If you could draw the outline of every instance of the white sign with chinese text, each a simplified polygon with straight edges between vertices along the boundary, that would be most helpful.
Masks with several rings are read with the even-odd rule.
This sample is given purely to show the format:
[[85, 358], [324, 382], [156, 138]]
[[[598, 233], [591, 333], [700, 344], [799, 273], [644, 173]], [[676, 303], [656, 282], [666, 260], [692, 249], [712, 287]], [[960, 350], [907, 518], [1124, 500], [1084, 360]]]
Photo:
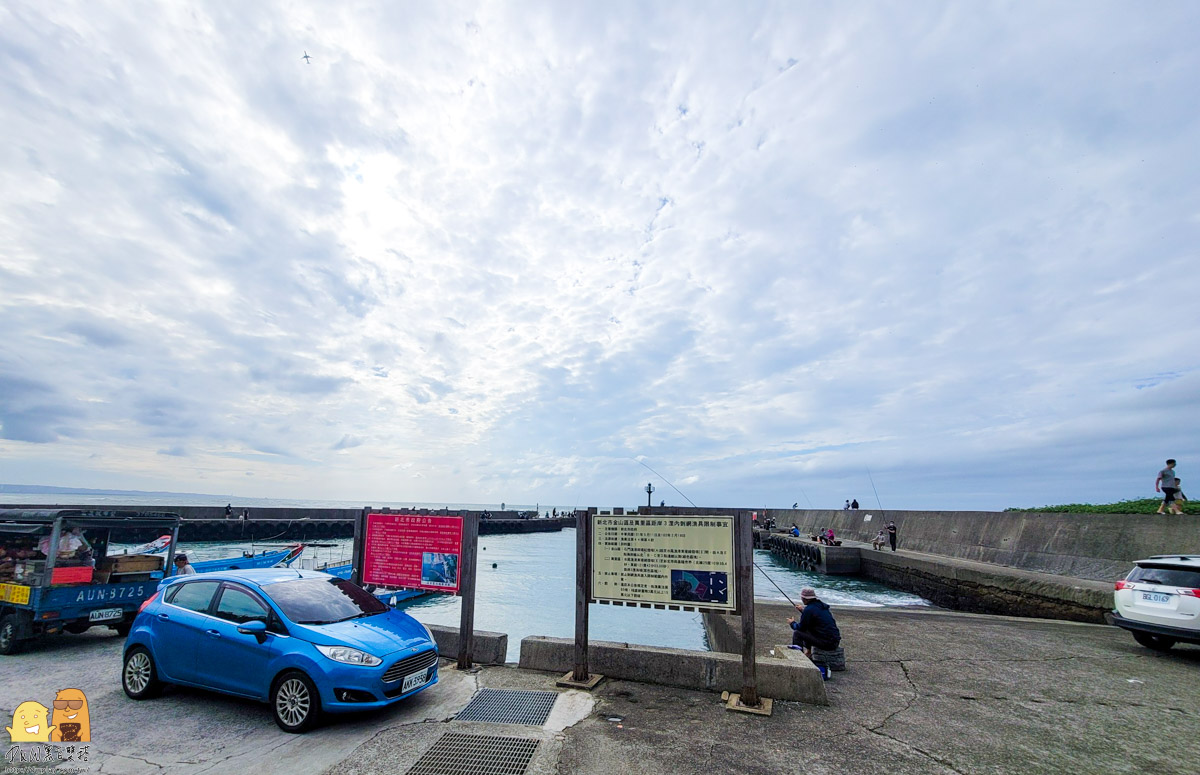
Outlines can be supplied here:
[[637, 605], [651, 604], [736, 611], [734, 548], [734, 518], [730, 516], [624, 516], [592, 515], [592, 600]]

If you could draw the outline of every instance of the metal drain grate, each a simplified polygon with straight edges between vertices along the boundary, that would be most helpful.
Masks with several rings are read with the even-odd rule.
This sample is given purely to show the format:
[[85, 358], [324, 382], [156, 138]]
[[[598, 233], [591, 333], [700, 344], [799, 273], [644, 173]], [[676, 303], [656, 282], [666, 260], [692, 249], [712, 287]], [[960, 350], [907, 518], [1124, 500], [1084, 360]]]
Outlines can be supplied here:
[[557, 691], [509, 690], [484, 688], [478, 691], [464, 710], [456, 716], [458, 721], [472, 721], [540, 726], [545, 722], [558, 696]]
[[539, 740], [533, 739], [448, 733], [437, 740], [433, 746], [407, 771], [406, 775], [523, 775], [539, 745]]

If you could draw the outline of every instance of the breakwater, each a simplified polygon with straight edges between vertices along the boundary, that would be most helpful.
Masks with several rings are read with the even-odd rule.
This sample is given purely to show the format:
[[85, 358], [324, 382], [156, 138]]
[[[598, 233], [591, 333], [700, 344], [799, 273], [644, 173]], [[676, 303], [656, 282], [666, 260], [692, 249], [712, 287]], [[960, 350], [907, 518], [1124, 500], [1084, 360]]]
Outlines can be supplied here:
[[[355, 508], [249, 508], [233, 507], [233, 515], [226, 517], [224, 507], [202, 506], [87, 505], [0, 504], [0, 508], [39, 509], [81, 509], [110, 512], [121, 511], [163, 511], [180, 514], [180, 540], [184, 542], [227, 541], [261, 541], [265, 540], [300, 541], [353, 537], [355, 520], [364, 510]], [[480, 535], [561, 531], [564, 527], [575, 527], [575, 516], [563, 516], [555, 518], [535, 518], [529, 512], [507, 511], [476, 512], [442, 509], [409, 509], [369, 509], [381, 513], [414, 513], [424, 515], [463, 515], [473, 513], [480, 514]], [[148, 541], [157, 537], [157, 531], [144, 531], [127, 539], [131, 541]]]
[[681, 513], [728, 514], [753, 511], [765, 519], [774, 519], [780, 530], [796, 524], [804, 538], [823, 528], [833, 528], [837, 537], [869, 545], [877, 531], [893, 519], [898, 526], [899, 548], [932, 555], [1017, 568], [1040, 573], [1111, 582], [1126, 575], [1135, 561], [1159, 554], [1200, 554], [1200, 515], [1161, 516], [1149, 515], [998, 512], [767, 509], [707, 509], [647, 508], [640, 512], [660, 514]]
[[[1169, 516], [1002, 512], [950, 512], [851, 510], [700, 509], [701, 514], [756, 512], [760, 520], [773, 520], [780, 530], [796, 525], [802, 537], [759, 531], [755, 542], [794, 567], [834, 574], [854, 574], [918, 595], [949, 609], [982, 613], [1040, 617], [1099, 623], [1112, 607], [1112, 582], [1125, 576], [1137, 560], [1161, 554], [1200, 554], [1200, 518], [1196, 515]], [[900, 552], [874, 551], [869, 542], [891, 519], [897, 523]], [[807, 537], [831, 527], [843, 546], [823, 547]], [[698, 510], [656, 508], [653, 513], [694, 513]]]
[[906, 551], [874, 550], [870, 545], [845, 540], [841, 546], [824, 546], [805, 538], [795, 538], [786, 534], [756, 531], [756, 543], [784, 562], [803, 569], [832, 574], [850, 574], [880, 582], [890, 587], [918, 594], [939, 606], [967, 612], [1060, 619], [1096, 623], [1104, 623], [1104, 614], [1112, 608], [1112, 583], [1041, 573], [987, 563]]

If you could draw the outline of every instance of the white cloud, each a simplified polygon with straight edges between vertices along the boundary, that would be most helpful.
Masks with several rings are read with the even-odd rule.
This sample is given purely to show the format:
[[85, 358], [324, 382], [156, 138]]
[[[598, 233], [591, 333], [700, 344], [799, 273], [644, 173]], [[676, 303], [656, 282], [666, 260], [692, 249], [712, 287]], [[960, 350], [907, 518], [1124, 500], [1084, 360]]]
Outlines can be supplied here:
[[343, 499], [636, 503], [650, 464], [699, 503], [757, 503], [866, 501], [868, 466], [887, 506], [982, 507], [1124, 497], [1145, 493], [1161, 458], [1196, 456], [1196, 337], [1197, 121], [1189, 80], [1197, 68], [1196, 11], [1188, 5], [971, 6], [836, 8], [565, 5], [295, 6], [109, 8], [15, 2], [0, 10], [0, 318], [0, 460], [13, 481], [176, 490], [257, 488], [246, 495]]

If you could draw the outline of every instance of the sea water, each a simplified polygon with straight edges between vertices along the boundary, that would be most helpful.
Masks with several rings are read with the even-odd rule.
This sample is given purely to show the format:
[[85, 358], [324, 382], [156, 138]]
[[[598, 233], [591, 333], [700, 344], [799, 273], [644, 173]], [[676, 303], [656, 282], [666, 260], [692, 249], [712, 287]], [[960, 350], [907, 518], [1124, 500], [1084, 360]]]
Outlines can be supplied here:
[[[475, 629], [509, 634], [508, 661], [518, 661], [521, 638], [531, 635], [570, 638], [574, 636], [576, 532], [573, 528], [556, 532], [479, 536], [475, 618]], [[755, 550], [755, 598], [786, 600], [775, 584], [796, 602], [803, 587], [813, 587], [828, 604], [849, 606], [929, 605], [928, 601], [869, 580], [808, 572], [780, 563], [767, 551]], [[708, 649], [700, 613], [609, 606], [592, 604], [589, 615], [590, 639], [700, 650]], [[423, 623], [458, 627], [460, 620], [460, 597], [431, 594], [398, 605]], [[180, 549], [193, 561], [239, 556], [244, 551], [283, 547], [282, 543], [262, 544], [227, 542], [182, 543]], [[350, 562], [350, 539], [332, 539], [307, 546], [303, 557], [322, 563]], [[791, 638], [783, 617], [779, 623], [779, 638]]]

